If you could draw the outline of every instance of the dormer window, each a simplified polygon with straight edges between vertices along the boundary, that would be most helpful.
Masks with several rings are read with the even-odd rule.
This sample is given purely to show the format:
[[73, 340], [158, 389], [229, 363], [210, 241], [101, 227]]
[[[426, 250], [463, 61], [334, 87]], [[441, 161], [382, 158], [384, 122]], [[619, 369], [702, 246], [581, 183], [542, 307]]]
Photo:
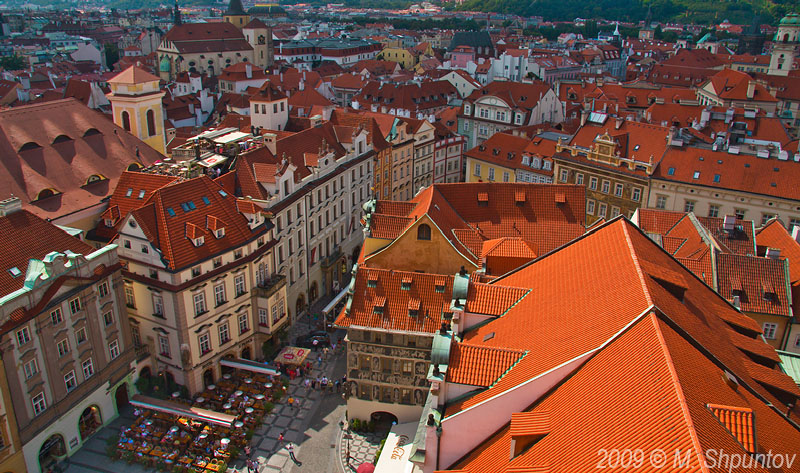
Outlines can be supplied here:
[[224, 227], [222, 228], [220, 228], [215, 231], [215, 236], [218, 240], [219, 239], [225, 236], [225, 231]]
[[444, 278], [437, 278], [435, 281], [435, 292], [440, 294], [445, 292], [446, 284], [446, 282]]
[[193, 242], [194, 246], [199, 247], [203, 245], [204, 243], [204, 237], [202, 236], [195, 238], [192, 239], [192, 244]]
[[410, 276], [404, 276], [401, 281], [401, 290], [403, 290], [407, 291], [411, 289], [412, 279]]
[[104, 223], [106, 227], [113, 227], [114, 223], [112, 219], [104, 219]]

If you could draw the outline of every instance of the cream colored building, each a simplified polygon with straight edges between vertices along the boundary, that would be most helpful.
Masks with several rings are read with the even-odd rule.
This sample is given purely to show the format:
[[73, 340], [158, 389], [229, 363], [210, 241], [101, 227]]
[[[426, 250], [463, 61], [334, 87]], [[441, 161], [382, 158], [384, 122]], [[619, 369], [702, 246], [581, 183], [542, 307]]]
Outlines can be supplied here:
[[[181, 71], [215, 76], [228, 66], [241, 62], [260, 63], [255, 61], [253, 44], [249, 43], [241, 30], [228, 21], [219, 23], [191, 23], [174, 26], [162, 39], [157, 51], [159, 59], [159, 74], [164, 81], [172, 81]], [[253, 35], [250, 40], [257, 44], [259, 36]]]
[[159, 152], [165, 155], [166, 145], [164, 130], [164, 114], [162, 102], [165, 92], [160, 90], [159, 83], [159, 78], [135, 66], [131, 66], [123, 72], [112, 78], [108, 82], [111, 92], [107, 96], [112, 105], [112, 113], [114, 123], [133, 134]]
[[125, 296], [134, 344], [147, 347], [150, 354], [151, 373], [166, 372], [194, 394], [219, 379], [224, 369], [220, 362], [224, 359], [254, 360], [263, 356], [262, 345], [287, 323], [285, 278], [277, 274], [273, 251], [273, 224], [253, 202], [236, 199], [206, 177], [202, 176], [163, 187], [155, 192], [144, 205], [124, 218], [117, 239], [121, 258], [128, 264], [125, 273]]

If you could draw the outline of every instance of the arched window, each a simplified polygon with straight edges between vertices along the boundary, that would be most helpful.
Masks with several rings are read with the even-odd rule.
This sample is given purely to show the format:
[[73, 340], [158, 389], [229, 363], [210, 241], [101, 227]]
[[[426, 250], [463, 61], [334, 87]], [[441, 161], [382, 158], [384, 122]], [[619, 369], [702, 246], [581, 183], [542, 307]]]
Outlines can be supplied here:
[[789, 34], [787, 33], [785, 34], [784, 35], [783, 42], [789, 42]]
[[418, 226], [418, 231], [417, 236], [418, 240], [430, 240], [431, 238], [431, 231], [430, 227], [426, 224], [422, 224]]
[[153, 110], [151, 109], [147, 111], [146, 115], [148, 131], [148, 136], [154, 136], [156, 133], [155, 115]]
[[122, 119], [122, 123], [123, 129], [130, 132], [131, 131], [130, 122], [130, 117], [128, 112], [127, 111], [123, 111], [121, 115]]

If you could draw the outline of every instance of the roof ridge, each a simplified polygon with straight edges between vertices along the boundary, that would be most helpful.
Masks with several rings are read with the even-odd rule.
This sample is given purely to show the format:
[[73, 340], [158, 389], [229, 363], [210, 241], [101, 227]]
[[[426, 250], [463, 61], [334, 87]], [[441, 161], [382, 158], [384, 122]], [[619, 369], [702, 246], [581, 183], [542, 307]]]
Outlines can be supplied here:
[[525, 350], [517, 360], [513, 363], [502, 373], [495, 379], [493, 383], [489, 385], [486, 389], [491, 389], [499, 382], [517, 365], [525, 358], [529, 352], [528, 350]]
[[638, 276], [640, 280], [645, 298], [648, 305], [651, 306], [655, 304], [649, 292], [642, 268], [641, 267], [628, 230], [628, 225], [622, 225], [626, 243]]
[[527, 352], [527, 350], [518, 349], [503, 347], [498, 347], [474, 343], [462, 342], [457, 343], [461, 347], [465, 347], [476, 348], [514, 353], [518, 353], [522, 354]]
[[701, 470], [699, 471], [708, 472], [709, 470], [703, 455], [703, 451], [693, 420], [689, 411], [688, 404], [678, 377], [673, 361], [662, 332], [658, 316], [652, 311], [648, 318], [654, 326], [655, 332], [672, 380], [672, 385], [674, 389], [690, 435]]

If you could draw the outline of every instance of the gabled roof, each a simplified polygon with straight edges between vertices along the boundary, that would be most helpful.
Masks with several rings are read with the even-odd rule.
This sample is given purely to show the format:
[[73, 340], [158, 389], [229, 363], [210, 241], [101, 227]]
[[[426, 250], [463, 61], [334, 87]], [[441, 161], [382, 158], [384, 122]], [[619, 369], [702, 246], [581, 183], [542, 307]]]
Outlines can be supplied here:
[[[789, 449], [800, 441], [800, 432], [783, 416], [800, 392], [788, 377], [775, 368], [773, 356], [766, 361], [752, 354], [773, 350], [757, 338], [759, 327], [690, 273], [624, 218], [620, 217], [490, 284], [525, 287], [531, 291], [505, 314], [463, 333], [463, 345], [528, 352], [487, 388], [452, 401], [443, 416], [440, 452], [462, 446], [446, 445], [449, 428], [459, 424], [458, 415], [474, 419], [509, 420], [477, 443], [475, 447], [442, 468], [463, 472], [533, 471], [547, 465], [550, 471], [589, 471], [597, 465], [597, 448], [613, 449], [624, 445], [649, 451], [667, 446], [688, 453], [689, 468], [702, 472], [701, 458], [710, 449], [747, 453], [748, 436], [720, 419], [709, 405], [752, 411], [758, 451]], [[531, 418], [548, 418], [536, 429], [537, 441], [516, 455], [509, 455], [512, 436], [529, 433], [514, 430], [514, 413], [530, 413]], [[538, 377], [568, 362], [558, 380], [549, 392], [532, 391], [552, 382]], [[528, 405], [511, 406], [529, 391]], [[514, 395], [497, 397], [514, 389]], [[571, 294], [567, 300], [558, 294]]]
[[779, 249], [781, 252], [781, 257], [788, 259], [789, 263], [790, 279], [791, 283], [797, 283], [800, 279], [800, 244], [795, 240], [778, 219], [773, 219], [758, 230], [755, 238], [758, 246], [764, 248], [764, 252], [768, 248]]
[[[86, 255], [95, 251], [92, 247], [61, 229], [26, 210], [20, 210], [0, 218], [0, 244], [4, 250], [0, 254], [0, 297], [7, 295], [23, 287], [30, 259], [41, 259], [51, 252], [58, 252], [62, 253], [69, 251], [78, 254]], [[15, 276], [11, 273], [12, 268], [17, 268], [19, 275]]]
[[755, 83], [755, 80], [745, 73], [729, 69], [725, 69], [710, 77], [709, 81], [714, 92], [721, 99], [725, 100], [748, 101], [777, 102], [778, 100], [770, 94], [764, 86], [754, 83], [753, 98], [748, 97], [748, 85], [751, 81]]
[[[215, 255], [241, 246], [265, 231], [263, 225], [251, 231], [245, 216], [238, 212], [236, 198], [228, 193], [206, 176], [202, 176], [162, 187], [152, 194], [145, 205], [129, 214], [137, 223], [170, 270], [176, 271], [198, 263]], [[213, 217], [225, 223], [224, 237], [218, 238], [208, 228], [208, 217]], [[190, 239], [203, 236], [203, 245], [195, 246]]]
[[452, 343], [451, 348], [449, 362], [445, 380], [450, 383], [487, 387], [491, 385], [515, 363], [519, 361], [525, 352], [521, 350], [516, 350], [481, 346], [462, 343]]
[[551, 90], [550, 86], [544, 82], [538, 81], [531, 83], [505, 82], [495, 81], [486, 85], [480, 89], [474, 90], [464, 101], [473, 103], [484, 97], [491, 96], [497, 97], [505, 102], [513, 109], [522, 110], [528, 112], [537, 106], [541, 97]]
[[787, 317], [791, 316], [790, 302], [791, 298], [787, 283], [784, 261], [768, 258], [727, 254], [721, 254], [717, 256], [718, 274], [718, 291], [724, 297], [732, 300], [734, 295], [739, 295], [742, 311], [751, 312]]
[[[102, 214], [94, 233], [108, 240], [117, 233], [117, 229], [124, 218], [132, 211], [146, 204], [153, 193], [157, 190], [176, 181], [178, 177], [160, 174], [124, 171], [117, 182], [116, 187], [108, 202], [108, 209]], [[106, 226], [105, 219], [111, 220], [112, 227]]]

